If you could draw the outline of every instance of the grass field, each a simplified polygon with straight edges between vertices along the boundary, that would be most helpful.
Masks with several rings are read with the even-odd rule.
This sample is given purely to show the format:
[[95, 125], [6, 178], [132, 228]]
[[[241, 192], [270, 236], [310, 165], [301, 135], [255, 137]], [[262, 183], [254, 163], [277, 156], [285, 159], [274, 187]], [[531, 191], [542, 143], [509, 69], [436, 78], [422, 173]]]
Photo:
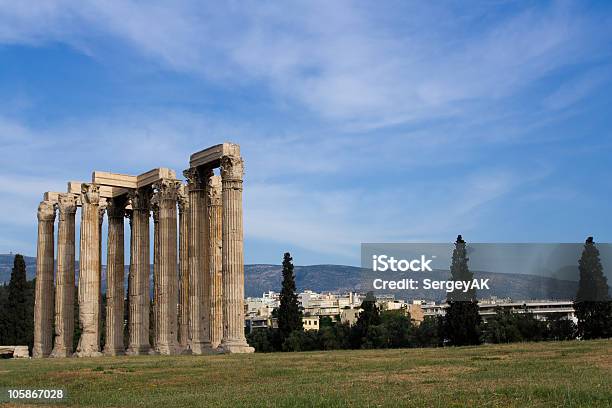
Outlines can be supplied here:
[[69, 396], [61, 404], [68, 406], [131, 407], [135, 406], [165, 408], [215, 406], [331, 406], [500, 407], [612, 407], [612, 340], [602, 341], [525, 343], [508, 345], [434, 349], [370, 350], [216, 356], [191, 356], [169, 357], [158, 356], [52, 360], [0, 360], [0, 388], [64, 388]]

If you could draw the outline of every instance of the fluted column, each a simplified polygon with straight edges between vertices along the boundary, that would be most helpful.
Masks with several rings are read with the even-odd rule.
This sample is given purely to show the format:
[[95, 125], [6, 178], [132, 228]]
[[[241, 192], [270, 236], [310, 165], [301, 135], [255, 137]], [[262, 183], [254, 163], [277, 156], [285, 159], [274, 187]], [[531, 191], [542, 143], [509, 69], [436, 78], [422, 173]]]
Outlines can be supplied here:
[[159, 199], [158, 194], [154, 193], [151, 200], [151, 205], [154, 228], [153, 261], [154, 261], [153, 268], [153, 298], [151, 307], [153, 308], [152, 312], [153, 320], [150, 324], [153, 332], [153, 341], [152, 348], [156, 349], [159, 339], [159, 265], [160, 255], [159, 238], [160, 234], [159, 227]]
[[82, 214], [80, 240], [80, 267], [78, 288], [79, 296], [79, 320], [82, 331], [78, 346], [75, 355], [79, 357], [89, 357], [101, 355], [100, 350], [100, 275], [100, 247], [99, 241], [100, 237], [99, 202], [99, 186], [92, 183], [82, 183], [81, 190]]
[[208, 215], [208, 228], [209, 232], [208, 241], [208, 255], [209, 261], [211, 312], [210, 313], [210, 339], [212, 348], [216, 348], [220, 345], [223, 335], [223, 298], [222, 275], [222, 199], [221, 176], [211, 176], [208, 181], [207, 193]]
[[124, 341], [123, 337], [124, 331], [124, 282], [125, 278], [124, 267], [124, 218], [126, 202], [126, 196], [121, 196], [109, 200], [107, 205], [108, 225], [107, 254], [107, 265], [106, 276], [107, 280], [106, 301], [106, 341], [104, 349], [104, 354], [114, 356], [124, 354]]
[[223, 304], [223, 338], [220, 347], [222, 351], [229, 353], [253, 353], [255, 349], [249, 346], [244, 335], [244, 269], [243, 236], [242, 196], [243, 160], [237, 156], [222, 156], [221, 161], [222, 193], [222, 256]]
[[210, 313], [206, 306], [209, 301], [209, 288], [207, 284], [208, 278], [206, 258], [207, 246], [207, 223], [205, 215], [206, 209], [206, 198], [205, 189], [207, 177], [211, 174], [212, 170], [203, 171], [192, 168], [184, 172], [185, 177], [189, 179], [189, 198], [190, 214], [189, 237], [189, 288], [190, 310], [191, 342], [190, 349], [193, 354], [201, 354], [211, 352], [208, 322]]
[[59, 194], [57, 208], [59, 212], [57, 261], [57, 267], [55, 287], [55, 334], [54, 347], [50, 357], [70, 357], [73, 353], [74, 317], [75, 266], [75, 217], [77, 206], [76, 196], [72, 194]]
[[187, 187], [183, 185], [179, 190], [178, 202], [179, 216], [179, 321], [178, 337], [179, 345], [182, 350], [188, 350], [190, 341], [189, 318], [189, 223], [189, 203]]
[[126, 353], [132, 355], [148, 354], [150, 350], [149, 333], [149, 309], [150, 305], [149, 284], [150, 255], [149, 242], [150, 188], [143, 188], [133, 191], [130, 195], [130, 201], [132, 206], [131, 227], [131, 239], [129, 285], [129, 346]]
[[106, 212], [107, 204], [107, 200], [102, 198], [100, 200], [98, 213], [99, 217], [99, 237], [98, 242], [99, 256], [99, 260], [98, 277], [100, 284], [100, 289], [98, 298], [100, 311], [99, 316], [99, 329], [101, 334], [103, 323], [103, 312], [106, 312], [103, 308], [102, 279], [102, 235], [104, 216]]
[[46, 201], [42, 201], [39, 205], [37, 214], [38, 220], [37, 259], [34, 316], [34, 341], [32, 353], [34, 358], [41, 358], [50, 356], [52, 345], [52, 328], [54, 308], [53, 276], [54, 268], [54, 231], [55, 209], [53, 203]]
[[177, 247], [177, 204], [178, 192], [181, 182], [177, 180], [165, 179], [158, 181], [154, 186], [158, 200], [159, 210], [159, 237], [158, 299], [159, 303], [158, 310], [158, 339], [156, 351], [162, 354], [170, 355], [175, 354], [179, 351], [178, 342], [177, 308], [178, 302]]
[[207, 191], [209, 178], [213, 176], [213, 169], [209, 168], [199, 168], [198, 171], [204, 190], [201, 191], [200, 199], [201, 197], [200, 208], [201, 214], [199, 218], [200, 223], [199, 227], [200, 239], [199, 265], [201, 306], [203, 310], [201, 323], [202, 345], [204, 354], [213, 352], [211, 341], [210, 321], [211, 309], [211, 287], [209, 265], [209, 233], [208, 198]]

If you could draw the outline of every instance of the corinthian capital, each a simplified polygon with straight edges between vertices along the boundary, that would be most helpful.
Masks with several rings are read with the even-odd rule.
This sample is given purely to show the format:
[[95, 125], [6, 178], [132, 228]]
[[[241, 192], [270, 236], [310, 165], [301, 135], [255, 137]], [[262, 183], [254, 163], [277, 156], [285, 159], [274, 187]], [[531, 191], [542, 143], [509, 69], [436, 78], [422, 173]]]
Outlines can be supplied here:
[[228, 156], [230, 155], [221, 157], [221, 175], [223, 180], [242, 180], [244, 173], [244, 163], [243, 159], [239, 156]]
[[179, 180], [169, 179], [162, 179], [155, 183], [154, 182], [153, 188], [155, 193], [155, 197], [159, 202], [164, 200], [168, 200], [177, 201], [178, 197], [179, 188], [181, 187], [181, 183]]
[[55, 211], [55, 207], [53, 203], [49, 201], [41, 201], [38, 208], [37, 216], [39, 221], [54, 221], [56, 212]]
[[126, 204], [126, 198], [123, 194], [122, 196], [118, 196], [107, 200], [107, 213], [109, 218], [120, 218], [124, 217]]
[[190, 168], [183, 171], [183, 175], [187, 180], [188, 184], [191, 188], [195, 188], [199, 181], [198, 173], [196, 168]]
[[133, 210], [146, 211], [150, 211], [151, 192], [149, 187], [142, 188], [131, 190], [128, 194], [129, 200]]
[[91, 204], [95, 205], [99, 204], [100, 198], [99, 189], [100, 189], [98, 185], [93, 183], [82, 183], [81, 186], [81, 198], [83, 204]]
[[183, 212], [187, 210], [189, 206], [188, 191], [188, 186], [181, 184], [181, 185], [178, 191], [178, 206], [179, 212]]
[[61, 220], [65, 220], [66, 215], [71, 214], [75, 214], [77, 207], [77, 197], [73, 194], [67, 193], [65, 194], [59, 194], [58, 198], [58, 202], [56, 206], [59, 211], [59, 215]]

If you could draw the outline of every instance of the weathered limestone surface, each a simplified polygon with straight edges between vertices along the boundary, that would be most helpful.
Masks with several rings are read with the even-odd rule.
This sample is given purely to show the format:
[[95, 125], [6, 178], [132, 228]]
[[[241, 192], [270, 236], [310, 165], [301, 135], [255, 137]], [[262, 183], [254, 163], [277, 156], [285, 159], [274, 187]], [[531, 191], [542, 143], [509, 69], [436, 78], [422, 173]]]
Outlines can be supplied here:
[[209, 290], [207, 286], [207, 273], [203, 273], [207, 267], [206, 259], [207, 245], [207, 224], [205, 215], [206, 207], [206, 199], [205, 188], [207, 178], [212, 171], [203, 172], [193, 168], [183, 172], [189, 183], [189, 205], [190, 209], [189, 236], [189, 286], [191, 339], [190, 350], [193, 354], [200, 354], [207, 353], [211, 350], [208, 326], [210, 312], [206, 308], [206, 297]]
[[79, 357], [89, 357], [100, 356], [100, 293], [101, 289], [100, 274], [100, 237], [99, 188], [96, 184], [83, 183], [81, 197], [82, 205], [82, 212], [80, 242], [80, 271], [78, 287], [79, 309], [79, 320], [82, 331], [75, 355]]
[[106, 211], [107, 205], [107, 199], [103, 198], [100, 198], [99, 211], [98, 210], [99, 219], [99, 237], [98, 241], [99, 255], [99, 260], [98, 277], [100, 284], [100, 289], [98, 298], [99, 306], [99, 326], [100, 334], [103, 326], [103, 318], [102, 313], [103, 309], [102, 296], [102, 236], [102, 228], [104, 219], [104, 215]]
[[153, 332], [153, 341], [152, 348], [156, 351], [159, 340], [159, 266], [160, 254], [159, 239], [160, 235], [159, 224], [159, 195], [154, 193], [151, 200], [151, 205], [154, 227], [153, 262], [154, 260], [153, 269], [153, 287], [152, 312], [153, 320], [150, 324]]
[[222, 217], [222, 273], [224, 302], [223, 303], [223, 337], [220, 347], [223, 352], [232, 353], [251, 353], [255, 350], [248, 345], [244, 333], [244, 265], [243, 242], [242, 197], [243, 159], [238, 156], [222, 156], [221, 161], [222, 195], [223, 212]]
[[0, 355], [12, 355], [14, 359], [15, 358], [29, 358], [29, 353], [28, 346], [0, 346]]
[[214, 174], [212, 168], [199, 168], [198, 170], [204, 190], [201, 193], [200, 197], [202, 201], [200, 203], [201, 214], [199, 218], [200, 222], [199, 227], [200, 238], [199, 245], [201, 246], [199, 256], [199, 265], [200, 269], [199, 274], [201, 289], [200, 293], [201, 297], [202, 313], [201, 328], [203, 353], [213, 353], [211, 341], [211, 310], [212, 306], [211, 301], [211, 275], [209, 269], [209, 217], [208, 196], [207, 191], [208, 185], [208, 181]]
[[182, 351], [188, 350], [190, 341], [189, 318], [189, 230], [189, 203], [187, 187], [183, 185], [179, 190], [178, 199], [179, 221], [179, 318], [178, 341]]
[[159, 243], [158, 298], [158, 339], [156, 347], [156, 351], [162, 354], [170, 355], [179, 353], [178, 340], [177, 307], [178, 303], [177, 248], [177, 205], [178, 191], [182, 183], [178, 180], [164, 179], [154, 185], [159, 205], [159, 233], [158, 237]]
[[109, 199], [107, 208], [108, 220], [107, 261], [107, 290], [106, 295], [107, 299], [106, 312], [106, 340], [104, 350], [104, 354], [114, 356], [124, 354], [124, 287], [125, 276], [124, 269], [124, 221], [126, 200], [126, 196], [120, 196], [116, 198]]
[[220, 345], [223, 335], [223, 298], [222, 275], [222, 207], [221, 176], [211, 176], [208, 181], [207, 195], [208, 209], [209, 244], [208, 248], [210, 283], [211, 302], [210, 323], [210, 340], [212, 348], [216, 348]]
[[149, 333], [149, 306], [150, 302], [149, 287], [150, 250], [149, 229], [150, 199], [150, 188], [136, 189], [129, 195], [132, 208], [131, 221], [131, 247], [129, 281], [128, 285], [129, 289], [129, 344], [126, 354], [133, 355], [148, 354], [150, 350]]
[[42, 201], [38, 208], [37, 265], [35, 294], [34, 317], [34, 332], [33, 357], [38, 358], [48, 357], [52, 350], [52, 329], [54, 309], [54, 290], [53, 286], [54, 260], [54, 229], [55, 211], [54, 204], [48, 201]]
[[232, 143], [226, 143], [228, 142], [216, 145], [195, 153], [190, 156], [190, 168], [200, 168], [198, 167], [214, 168], [219, 167], [222, 156], [229, 156], [240, 157], [240, 149], [239, 145]]
[[54, 347], [50, 357], [70, 357], [73, 353], [74, 314], [75, 268], [75, 217], [77, 206], [76, 196], [72, 194], [59, 194], [57, 206], [59, 213], [57, 263], [57, 268], [55, 288], [55, 336]]

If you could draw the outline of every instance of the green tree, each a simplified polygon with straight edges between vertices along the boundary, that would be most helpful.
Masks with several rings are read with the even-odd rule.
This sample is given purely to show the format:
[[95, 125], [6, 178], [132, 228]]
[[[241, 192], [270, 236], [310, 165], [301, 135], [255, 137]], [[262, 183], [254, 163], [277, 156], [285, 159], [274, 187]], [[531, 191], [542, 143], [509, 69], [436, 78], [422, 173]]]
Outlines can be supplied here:
[[491, 317], [483, 326], [484, 330], [483, 334], [486, 341], [490, 343], [507, 343], [522, 341], [522, 336], [516, 324], [516, 320], [512, 312], [497, 306], [495, 316]]
[[376, 305], [376, 300], [372, 292], [369, 292], [366, 296], [360, 307], [362, 311], [360, 312], [356, 323], [351, 329], [351, 338], [350, 342], [352, 348], [371, 348], [373, 338], [376, 334], [371, 332], [371, 327], [381, 325], [380, 313], [378, 308]]
[[548, 333], [548, 322], [539, 320], [532, 313], [527, 311], [525, 306], [523, 313], [514, 313], [515, 324], [521, 334], [522, 341], [541, 341], [546, 340]]
[[318, 331], [312, 330], [293, 330], [290, 334], [284, 341], [282, 347], [283, 351], [310, 351], [320, 349], [319, 340], [319, 336]]
[[579, 261], [579, 267], [580, 275], [579, 286], [575, 301], [575, 308], [578, 321], [578, 335], [585, 339], [603, 338], [612, 336], [612, 302], [609, 296], [609, 289], [606, 278], [603, 273], [603, 268], [600, 259], [600, 255], [592, 237], [588, 237], [585, 243], [583, 252]]
[[442, 345], [442, 341], [443, 339], [441, 334], [444, 324], [443, 318], [439, 316], [428, 316], [414, 329], [412, 344], [418, 347], [436, 347]]
[[[449, 344], [456, 346], [480, 344], [480, 330], [481, 320], [475, 290], [473, 288], [467, 291], [462, 290], [449, 292], [447, 299], [448, 306], [445, 317], [444, 333]], [[466, 243], [459, 234], [456, 241], [450, 268], [452, 280], [470, 282], [473, 280], [473, 273], [469, 270]]]
[[255, 348], [255, 352], [271, 352], [275, 351], [273, 340], [273, 329], [265, 328], [258, 328], [247, 334], [247, 338], [249, 345]]
[[381, 321], [386, 330], [387, 337], [386, 342], [386, 347], [393, 348], [409, 347], [411, 345], [412, 331], [412, 324], [410, 318], [406, 313], [405, 310], [389, 310], [381, 313]]
[[563, 317], [554, 317], [548, 320], [548, 333], [547, 338], [551, 340], [570, 340], [575, 339], [577, 328], [573, 321], [567, 318]]
[[8, 287], [7, 312], [7, 330], [8, 338], [5, 339], [7, 343], [17, 345], [29, 345], [33, 343], [33, 316], [30, 312], [32, 309], [29, 304], [29, 299], [33, 297], [28, 293], [31, 285], [28, 284], [26, 276], [26, 267], [24, 259], [22, 255], [18, 254], [14, 256], [14, 266], [12, 270], [11, 277]]
[[281, 344], [288, 338], [293, 331], [303, 331], [302, 313], [299, 308], [298, 297], [297, 299], [294, 269], [290, 253], [284, 253], [282, 276], [283, 274], [282, 287], [280, 298], [280, 305], [277, 312], [278, 320], [278, 326]]

